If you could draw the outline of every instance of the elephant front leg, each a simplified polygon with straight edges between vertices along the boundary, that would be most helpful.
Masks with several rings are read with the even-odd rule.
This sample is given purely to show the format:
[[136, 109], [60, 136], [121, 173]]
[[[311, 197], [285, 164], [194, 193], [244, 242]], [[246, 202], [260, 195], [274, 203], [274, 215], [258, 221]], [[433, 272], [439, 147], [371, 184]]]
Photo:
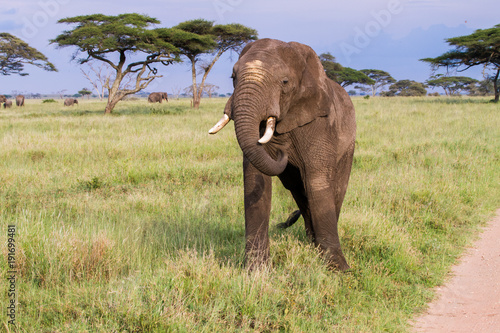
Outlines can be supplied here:
[[311, 217], [312, 227], [314, 231], [314, 241], [321, 251], [329, 267], [337, 270], [344, 271], [350, 268], [343, 254], [338, 233], [338, 221], [334, 189], [331, 183], [321, 175], [311, 179], [307, 186], [307, 194]]
[[247, 267], [251, 270], [267, 262], [269, 258], [269, 239], [268, 232], [272, 192], [272, 181], [271, 177], [263, 174], [259, 171], [244, 157], [243, 165], [244, 167], [244, 195], [245, 217], [245, 230], [246, 236], [245, 259]]

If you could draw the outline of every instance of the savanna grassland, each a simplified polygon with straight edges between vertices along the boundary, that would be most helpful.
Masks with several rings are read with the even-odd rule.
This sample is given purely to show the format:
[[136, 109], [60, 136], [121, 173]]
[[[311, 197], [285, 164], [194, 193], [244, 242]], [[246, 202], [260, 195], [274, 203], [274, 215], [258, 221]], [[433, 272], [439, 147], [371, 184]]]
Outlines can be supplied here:
[[[241, 155], [231, 124], [214, 137], [206, 133], [222, 114], [225, 99], [203, 100], [200, 110], [191, 110], [188, 99], [153, 105], [140, 101], [120, 102], [111, 116], [103, 116], [104, 102], [82, 101], [74, 108], [63, 107], [62, 102], [46, 104], [28, 99], [24, 108], [0, 109], [0, 169], [1, 271], [7, 272], [7, 225], [16, 225], [17, 305], [16, 322], [18, 332], [382, 332], [401, 332], [409, 329], [409, 321], [433, 297], [432, 288], [444, 282], [451, 265], [475, 238], [480, 227], [500, 205], [500, 107], [483, 98], [354, 98], [358, 127], [354, 166], [339, 225], [342, 245], [352, 271], [343, 275], [326, 270], [315, 248], [308, 243], [302, 222], [282, 231], [274, 227], [296, 209], [290, 194], [275, 179], [270, 231], [272, 264], [269, 268], [249, 274], [242, 265], [244, 245], [244, 222]], [[7, 282], [2, 282], [2, 330], [15, 331], [6, 318]]]

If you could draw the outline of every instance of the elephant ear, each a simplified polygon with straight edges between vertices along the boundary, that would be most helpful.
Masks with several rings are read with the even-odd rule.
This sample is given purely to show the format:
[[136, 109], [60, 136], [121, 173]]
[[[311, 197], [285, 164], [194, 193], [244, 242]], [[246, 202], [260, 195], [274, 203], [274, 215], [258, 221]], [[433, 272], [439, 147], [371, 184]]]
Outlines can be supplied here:
[[292, 42], [289, 45], [298, 53], [299, 61], [299, 85], [295, 96], [291, 102], [290, 108], [286, 114], [277, 124], [276, 131], [282, 134], [309, 123], [319, 117], [324, 117], [328, 115], [331, 107], [331, 93], [323, 67], [316, 53], [309, 47], [303, 44]]

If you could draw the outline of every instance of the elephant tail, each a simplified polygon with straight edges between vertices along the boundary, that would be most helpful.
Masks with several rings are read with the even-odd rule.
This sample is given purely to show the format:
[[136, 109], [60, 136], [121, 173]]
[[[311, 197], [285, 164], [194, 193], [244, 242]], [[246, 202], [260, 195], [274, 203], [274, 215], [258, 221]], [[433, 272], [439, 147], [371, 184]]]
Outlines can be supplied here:
[[297, 210], [295, 211], [289, 215], [288, 219], [283, 223], [281, 223], [277, 224], [277, 228], [284, 229], [291, 227], [299, 218], [301, 215], [301, 214], [300, 210]]

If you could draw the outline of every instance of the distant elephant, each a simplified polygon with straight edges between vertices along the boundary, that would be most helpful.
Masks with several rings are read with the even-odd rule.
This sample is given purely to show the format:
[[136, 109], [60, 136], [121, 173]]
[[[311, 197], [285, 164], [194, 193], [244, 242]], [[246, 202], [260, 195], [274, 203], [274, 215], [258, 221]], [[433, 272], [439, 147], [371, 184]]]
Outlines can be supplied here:
[[64, 101], [64, 106], [73, 106], [74, 104], [78, 104], [78, 100], [74, 98], [66, 98]]
[[152, 92], [148, 97], [148, 102], [153, 103], [159, 102], [161, 104], [164, 99], [167, 103], [168, 101], [168, 96], [166, 92]]
[[5, 103], [6, 99], [6, 96], [2, 95], [0, 95], [0, 104], [3, 103]]
[[244, 195], [246, 240], [245, 260], [250, 269], [267, 262], [269, 257], [269, 239], [268, 234], [272, 189], [271, 176], [278, 176], [285, 188], [290, 191], [301, 212], [293, 213], [287, 226], [293, 223], [302, 214], [307, 235], [321, 251], [329, 268], [345, 271], [349, 268], [341, 249], [337, 225], [341, 208], [347, 188], [353, 160], [356, 127], [354, 107], [347, 93], [340, 85], [328, 79], [316, 53], [308, 46], [294, 42], [287, 43], [270, 39], [261, 39], [246, 45], [234, 66], [232, 75], [234, 92], [226, 104], [223, 117], [208, 133], [215, 134], [232, 119], [234, 123], [237, 140], [243, 153]]
[[25, 96], [23, 95], [17, 95], [16, 98], [16, 105], [19, 106], [24, 106], [24, 104]]
[[4, 108], [11, 108], [12, 106], [12, 101], [10, 100], [6, 100], [4, 103]]

